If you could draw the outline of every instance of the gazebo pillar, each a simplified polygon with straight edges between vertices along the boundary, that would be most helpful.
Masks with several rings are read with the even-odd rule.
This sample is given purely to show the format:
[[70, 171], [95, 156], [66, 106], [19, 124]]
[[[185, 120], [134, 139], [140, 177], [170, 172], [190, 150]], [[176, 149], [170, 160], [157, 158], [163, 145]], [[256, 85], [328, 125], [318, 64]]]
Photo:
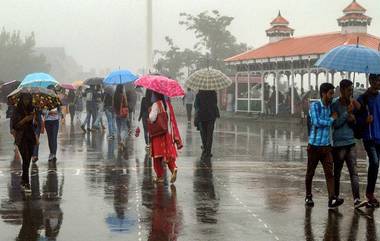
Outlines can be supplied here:
[[235, 75], [235, 112], [237, 112], [238, 106], [238, 77], [239, 73], [238, 71]]
[[261, 95], [261, 113], [264, 114], [265, 114], [265, 101], [264, 97], [265, 87], [265, 76], [263, 71], [260, 71], [261, 83], [262, 94]]
[[326, 82], [329, 83], [329, 71], [326, 69], [325, 73], [326, 77]]
[[332, 72], [331, 75], [332, 75], [331, 80], [332, 86], [333, 84], [335, 88], [335, 72]]
[[276, 94], [275, 92], [276, 100], [276, 115], [278, 115], [279, 109], [279, 98], [278, 85], [281, 74], [280, 75], [279, 71], [276, 71], [275, 78], [275, 88]]
[[301, 78], [301, 92], [303, 90], [305, 93], [304, 86], [304, 74], [301, 70], [300, 74]]
[[308, 68], [308, 85], [310, 91], [311, 89], [311, 70], [312, 69]]
[[319, 74], [320, 73], [316, 72], [316, 90], [320, 89], [319, 88]]
[[291, 114], [293, 115], [295, 111], [294, 108], [294, 88], [295, 78], [293, 66], [292, 65], [291, 76]]
[[251, 95], [250, 91], [251, 93], [250, 86], [250, 70], [248, 65], [248, 76], [247, 74], [248, 78], [248, 113], [252, 112], [251, 111], [250, 105], [251, 101]]

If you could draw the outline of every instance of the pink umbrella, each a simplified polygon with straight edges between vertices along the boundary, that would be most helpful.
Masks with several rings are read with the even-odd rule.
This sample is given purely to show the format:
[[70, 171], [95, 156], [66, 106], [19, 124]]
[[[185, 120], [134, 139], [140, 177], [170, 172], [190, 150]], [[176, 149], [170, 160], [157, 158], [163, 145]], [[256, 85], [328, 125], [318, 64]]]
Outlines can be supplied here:
[[61, 87], [68, 90], [75, 90], [76, 89], [75, 85], [67, 83], [63, 83], [65, 84], [60, 84]]
[[140, 86], [154, 91], [162, 94], [168, 97], [175, 97], [184, 96], [185, 94], [184, 90], [183, 89], [179, 83], [175, 80], [170, 79], [166, 77], [157, 75], [147, 75], [140, 77], [135, 83], [136, 86]]

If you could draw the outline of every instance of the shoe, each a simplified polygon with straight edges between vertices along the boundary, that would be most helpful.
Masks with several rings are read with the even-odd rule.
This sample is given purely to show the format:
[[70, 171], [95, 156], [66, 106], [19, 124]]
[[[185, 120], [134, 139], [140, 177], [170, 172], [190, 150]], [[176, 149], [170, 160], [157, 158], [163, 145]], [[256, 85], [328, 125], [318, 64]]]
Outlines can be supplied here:
[[171, 176], [171, 180], [170, 181], [172, 184], [175, 183], [177, 176], [178, 169], [176, 167], [173, 171], [172, 175]]
[[333, 198], [329, 200], [328, 204], [328, 208], [330, 209], [334, 209], [338, 207], [344, 203], [344, 199], [342, 199], [338, 197], [334, 198]]
[[314, 202], [311, 195], [310, 196], [306, 196], [305, 199], [305, 206], [308, 207], [314, 207]]
[[32, 163], [35, 163], [39, 160], [37, 156], [33, 156], [32, 159]]
[[80, 127], [85, 134], [86, 132], [85, 126], [81, 125]]
[[368, 202], [366, 201], [362, 201], [359, 199], [355, 199], [354, 204], [354, 208], [357, 209], [358, 209], [367, 205]]
[[29, 183], [22, 182], [20, 185], [22, 191], [26, 193], [31, 193], [31, 188]]
[[91, 132], [92, 130], [93, 129], [87, 128], [87, 132]]
[[366, 196], [368, 201], [367, 206], [367, 208], [377, 208], [379, 207], [379, 203], [377, 199], [375, 198], [374, 194], [368, 194], [367, 192]]

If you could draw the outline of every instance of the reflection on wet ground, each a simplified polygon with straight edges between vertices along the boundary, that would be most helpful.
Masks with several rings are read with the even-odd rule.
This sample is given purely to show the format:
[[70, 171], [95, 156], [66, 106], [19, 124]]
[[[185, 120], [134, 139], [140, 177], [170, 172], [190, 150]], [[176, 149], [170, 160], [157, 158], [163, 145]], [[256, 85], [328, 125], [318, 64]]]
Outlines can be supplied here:
[[[13, 159], [12, 140], [4, 130], [0, 135], [0, 234], [1, 240], [68, 240], [72, 241], [97, 240], [260, 240], [377, 240], [377, 228], [380, 218], [376, 210], [354, 210], [347, 170], [342, 177], [343, 183], [342, 190], [346, 203], [338, 210], [328, 212], [326, 190], [322, 168], [318, 168], [313, 186], [316, 204], [313, 209], [305, 209], [303, 204], [306, 149], [306, 129], [301, 125], [254, 123], [239, 121], [226, 121], [218, 121], [214, 141], [214, 158], [210, 161], [200, 160], [200, 136], [195, 129], [184, 125], [180, 126], [185, 146], [178, 159], [179, 177], [175, 185], [158, 185], [154, 184], [154, 173], [151, 160], [146, 154], [142, 137], [130, 139], [127, 150], [121, 153], [117, 149], [117, 143], [106, 140], [106, 134], [96, 133], [83, 135], [78, 127], [63, 126], [60, 133], [58, 161], [56, 165], [46, 161], [48, 150], [45, 137], [42, 137], [40, 161], [31, 168], [32, 194], [24, 197], [19, 188], [21, 166], [19, 161]], [[365, 152], [359, 149], [361, 189], [364, 191], [366, 162]], [[2, 131], [7, 128], [7, 122], [1, 122]]]

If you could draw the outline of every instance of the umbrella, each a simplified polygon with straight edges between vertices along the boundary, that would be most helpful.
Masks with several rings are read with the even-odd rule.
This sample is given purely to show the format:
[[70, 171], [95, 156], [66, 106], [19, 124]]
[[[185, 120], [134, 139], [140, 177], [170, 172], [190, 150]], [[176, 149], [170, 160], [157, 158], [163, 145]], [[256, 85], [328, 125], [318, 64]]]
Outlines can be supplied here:
[[41, 87], [22, 87], [17, 89], [10, 94], [9, 93], [8, 98], [9, 104], [13, 105], [17, 105], [18, 104], [20, 95], [24, 93], [30, 93], [33, 97], [33, 105], [38, 108], [43, 109], [48, 109], [50, 110], [62, 105], [62, 104], [59, 98], [55, 93], [55, 92], [49, 89]]
[[63, 83], [65, 84], [60, 84], [61, 87], [68, 90], [75, 90], [77, 87], [73, 84]]
[[77, 88], [83, 85], [84, 83], [84, 81], [82, 80], [77, 80], [73, 82], [72, 85], [73, 85]]
[[190, 76], [186, 82], [186, 87], [187, 87], [194, 90], [217, 90], [224, 89], [228, 87], [232, 84], [232, 80], [227, 76], [220, 71], [215, 69], [209, 68], [205, 68], [207, 69], [202, 69], [195, 72], [191, 75]]
[[154, 91], [162, 94], [169, 97], [175, 97], [184, 96], [185, 94], [184, 90], [176, 80], [173, 80], [163, 76], [155, 75], [146, 75], [138, 79], [135, 83], [136, 86], [140, 86]]
[[0, 101], [6, 103], [7, 101], [7, 96], [13, 91], [20, 85], [20, 81], [14, 80], [13, 81], [7, 82], [1, 85], [0, 88], [0, 97], [1, 95]]
[[331, 50], [324, 55], [319, 59], [315, 65], [318, 67], [326, 68], [331, 70], [364, 73], [369, 73], [380, 74], [380, 54], [378, 51], [359, 45], [343, 45], [335, 48]]
[[138, 76], [127, 70], [117, 70], [119, 71], [114, 71], [109, 74], [104, 80], [103, 83], [106, 85], [112, 85], [125, 84], [130, 83], [138, 79]]
[[55, 85], [59, 84], [51, 75], [44, 73], [31, 73], [33, 74], [28, 74], [21, 83], [20, 86], [21, 87], [43, 87], [45, 88], [51, 85], [55, 86]]
[[84, 80], [84, 84], [89, 85], [102, 85], [103, 83], [104, 78], [96, 77], [88, 79], [85, 81]]

